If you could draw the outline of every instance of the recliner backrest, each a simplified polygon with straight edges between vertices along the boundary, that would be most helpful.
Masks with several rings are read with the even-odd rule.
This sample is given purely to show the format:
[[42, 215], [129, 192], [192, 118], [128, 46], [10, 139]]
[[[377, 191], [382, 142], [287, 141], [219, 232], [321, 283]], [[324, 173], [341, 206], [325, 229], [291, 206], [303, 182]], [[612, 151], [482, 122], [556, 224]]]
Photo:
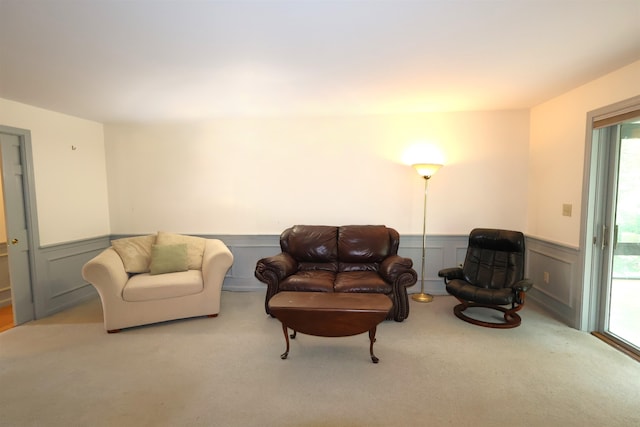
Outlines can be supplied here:
[[469, 242], [463, 269], [463, 273], [466, 281], [479, 287], [494, 289], [509, 287], [523, 279], [524, 275], [524, 257], [525, 253], [524, 236], [521, 232], [516, 231], [493, 229], [473, 229], [469, 236]]

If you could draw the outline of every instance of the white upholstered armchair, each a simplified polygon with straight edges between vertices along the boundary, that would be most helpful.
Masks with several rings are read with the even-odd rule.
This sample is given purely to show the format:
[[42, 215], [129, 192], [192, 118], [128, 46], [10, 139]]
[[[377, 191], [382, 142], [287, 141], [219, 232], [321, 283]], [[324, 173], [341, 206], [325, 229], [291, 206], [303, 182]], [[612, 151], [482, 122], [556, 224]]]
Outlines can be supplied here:
[[201, 316], [215, 317], [219, 313], [221, 290], [224, 278], [233, 261], [233, 255], [225, 244], [219, 240], [159, 232], [155, 235], [126, 238], [112, 241], [112, 246], [106, 249], [83, 266], [82, 276], [97, 289], [102, 303], [105, 329], [111, 333], [129, 327], [177, 319]]

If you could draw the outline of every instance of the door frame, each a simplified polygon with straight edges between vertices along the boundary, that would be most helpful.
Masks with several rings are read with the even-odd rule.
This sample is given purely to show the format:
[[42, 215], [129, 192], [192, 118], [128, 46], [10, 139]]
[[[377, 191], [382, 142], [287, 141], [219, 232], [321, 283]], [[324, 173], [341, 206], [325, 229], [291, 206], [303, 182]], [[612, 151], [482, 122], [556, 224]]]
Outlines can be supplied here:
[[607, 144], [608, 138], [599, 138], [605, 135], [601, 132], [594, 132], [594, 125], [596, 121], [614, 117], [640, 109], [640, 95], [623, 101], [591, 111], [587, 113], [586, 139], [584, 160], [580, 234], [581, 253], [579, 270], [582, 274], [581, 281], [581, 303], [578, 309], [576, 323], [579, 329], [583, 331], [595, 331], [602, 332], [605, 320], [605, 315], [602, 311], [604, 294], [600, 281], [602, 277], [604, 250], [601, 249], [603, 241], [610, 245], [612, 240], [612, 232], [606, 233], [602, 227], [606, 210], [606, 200], [602, 200], [605, 194], [605, 188], [611, 177], [607, 175], [608, 169], [606, 162], [610, 159], [610, 153]]
[[[31, 295], [31, 306], [27, 307], [13, 306], [14, 317], [17, 321], [16, 324], [21, 324], [36, 319], [38, 310], [37, 297], [36, 252], [39, 247], [39, 235], [36, 203], [35, 184], [30, 130], [0, 125], [0, 133], [18, 136], [20, 147], [21, 164], [23, 171], [23, 181], [25, 220], [27, 228], [28, 251], [30, 284], [29, 285], [29, 292]], [[13, 290], [13, 282], [11, 285]]]

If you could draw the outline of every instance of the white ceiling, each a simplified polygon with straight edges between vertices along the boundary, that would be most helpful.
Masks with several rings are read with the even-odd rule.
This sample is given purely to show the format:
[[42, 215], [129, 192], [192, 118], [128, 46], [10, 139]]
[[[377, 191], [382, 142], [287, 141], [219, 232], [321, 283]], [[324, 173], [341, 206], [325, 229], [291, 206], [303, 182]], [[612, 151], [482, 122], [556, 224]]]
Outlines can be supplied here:
[[528, 108], [639, 59], [640, 59], [640, 0], [278, 0], [0, 0], [0, 97], [102, 122], [152, 120], [189, 120], [225, 115], [356, 114], [509, 109]]

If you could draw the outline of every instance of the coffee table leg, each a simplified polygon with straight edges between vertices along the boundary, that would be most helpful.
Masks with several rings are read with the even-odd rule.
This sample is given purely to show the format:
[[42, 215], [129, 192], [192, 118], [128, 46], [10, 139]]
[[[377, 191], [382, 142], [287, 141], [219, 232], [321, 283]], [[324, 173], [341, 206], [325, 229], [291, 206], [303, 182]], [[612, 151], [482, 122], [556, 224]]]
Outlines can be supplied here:
[[280, 356], [283, 360], [287, 358], [289, 351], [290, 347], [289, 340], [288, 330], [287, 326], [283, 323], [282, 324], [283, 330], [286, 342], [286, 351]]
[[376, 326], [374, 326], [370, 331], [369, 329], [370, 347], [370, 355], [373, 363], [378, 363], [379, 359], [374, 355], [373, 350], [373, 345], [376, 340], [375, 338], [376, 330]]

